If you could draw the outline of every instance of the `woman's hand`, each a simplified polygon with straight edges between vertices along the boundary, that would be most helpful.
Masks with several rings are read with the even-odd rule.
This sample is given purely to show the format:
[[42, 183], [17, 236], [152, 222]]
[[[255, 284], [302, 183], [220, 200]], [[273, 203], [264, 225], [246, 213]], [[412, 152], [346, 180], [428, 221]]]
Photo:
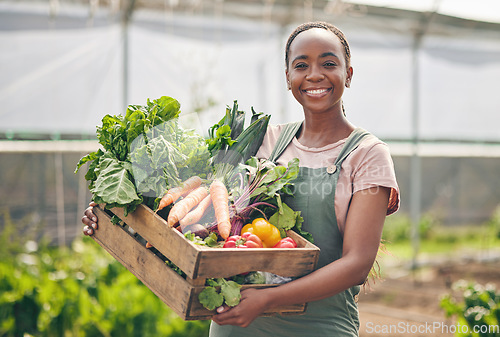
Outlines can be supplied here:
[[256, 318], [265, 311], [268, 306], [268, 297], [265, 293], [265, 289], [258, 290], [249, 288], [241, 292], [241, 302], [236, 306], [231, 308], [225, 305], [217, 309], [217, 314], [212, 317], [212, 320], [219, 325], [233, 325], [242, 327], [246, 327]]
[[82, 223], [85, 225], [83, 229], [83, 234], [89, 236], [94, 234], [94, 231], [98, 229], [97, 221], [98, 221], [97, 217], [93, 212], [93, 207], [97, 206], [98, 205], [94, 202], [90, 202], [88, 208], [84, 210], [84, 215], [82, 218]]

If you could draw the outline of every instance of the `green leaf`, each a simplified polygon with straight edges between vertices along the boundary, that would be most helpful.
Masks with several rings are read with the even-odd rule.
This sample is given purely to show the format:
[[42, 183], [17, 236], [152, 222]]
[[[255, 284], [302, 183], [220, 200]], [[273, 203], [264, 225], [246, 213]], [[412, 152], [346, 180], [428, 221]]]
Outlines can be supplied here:
[[86, 163], [90, 161], [93, 161], [97, 159], [103, 155], [104, 154], [102, 150], [99, 149], [98, 151], [94, 152], [92, 152], [81, 158], [77, 164], [74, 173], [77, 173], [80, 168]]
[[200, 304], [202, 304], [205, 308], [209, 310], [213, 310], [222, 305], [224, 300], [223, 295], [217, 291], [217, 289], [211, 286], [207, 286], [202, 292], [201, 291], [198, 297]]
[[[237, 110], [237, 103], [235, 100], [232, 111], [226, 107], [226, 114], [220, 121], [209, 129], [209, 137], [206, 141], [209, 149], [215, 177], [223, 180], [232, 173], [231, 167], [234, 168], [240, 164], [246, 162], [250, 157], [254, 156], [261, 144], [266, 131], [270, 116], [266, 115], [257, 119], [252, 118], [252, 123], [246, 128], [244, 128], [245, 112]], [[221, 169], [220, 163], [229, 164]], [[255, 117], [256, 116], [252, 108]]]
[[216, 234], [213, 232], [212, 231], [204, 240], [205, 242], [208, 247], [216, 247], [220, 246], [219, 242], [218, 241], [217, 234]]
[[286, 231], [292, 229], [296, 225], [297, 221], [297, 217], [299, 213], [292, 210], [289, 206], [284, 203], [281, 203], [281, 207], [269, 218], [269, 222], [275, 226], [279, 229], [282, 237], [286, 237]]
[[302, 212], [298, 211], [297, 213], [296, 224], [293, 229], [296, 232], [307, 240], [312, 243], [314, 243], [314, 240], [312, 234], [306, 231], [302, 230], [302, 225], [304, 221], [302, 216], [299, 214]]
[[130, 179], [128, 171], [124, 166], [124, 164], [113, 158], [108, 157], [102, 159], [99, 165], [97, 178], [91, 192], [97, 196], [103, 203], [110, 204], [112, 203], [124, 205], [131, 203], [140, 199], [136, 192], [135, 186]]
[[224, 298], [224, 300], [227, 305], [232, 307], [237, 305], [240, 301], [241, 297], [241, 293], [240, 291], [241, 285], [233, 281], [229, 281], [222, 279], [221, 289], [221, 293]]
[[115, 225], [119, 225], [121, 223], [121, 219], [116, 215], [113, 215], [110, 220], [111, 223]]
[[180, 104], [176, 99], [167, 96], [163, 96], [159, 98], [152, 101], [148, 101], [149, 114], [148, 118], [151, 122], [153, 127], [165, 121], [170, 120], [179, 116], [180, 112]]

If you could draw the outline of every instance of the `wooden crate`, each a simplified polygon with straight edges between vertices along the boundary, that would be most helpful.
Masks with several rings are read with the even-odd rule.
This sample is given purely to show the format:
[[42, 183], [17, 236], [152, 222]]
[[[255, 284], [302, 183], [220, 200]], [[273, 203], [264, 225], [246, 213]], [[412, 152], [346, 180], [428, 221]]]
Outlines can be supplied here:
[[[110, 211], [116, 215], [137, 233], [134, 237], [125, 227], [112, 224], [110, 215], [100, 207], [95, 207], [94, 210], [99, 220], [99, 227], [92, 238], [139, 279], [165, 303], [184, 320], [199, 320], [210, 319], [214, 312], [206, 309], [199, 303], [198, 296], [205, 286], [205, 278], [217, 278], [228, 277], [250, 271], [265, 271], [288, 277], [299, 277], [311, 272], [315, 268], [319, 254], [318, 248], [291, 230], [287, 233], [297, 242], [298, 247], [293, 249], [262, 248], [246, 249], [211, 248], [197, 245], [188, 240], [177, 230], [169, 227], [164, 219], [159, 216], [146, 206], [140, 205], [137, 210], [125, 217], [121, 208], [115, 208]], [[306, 303], [274, 308], [263, 315], [284, 314], [299, 314], [305, 312]], [[185, 279], [165, 264], [165, 257], [185, 273]], [[277, 285], [243, 285], [241, 289], [273, 287]], [[155, 249], [149, 250], [138, 240], [137, 235], [153, 245]]]

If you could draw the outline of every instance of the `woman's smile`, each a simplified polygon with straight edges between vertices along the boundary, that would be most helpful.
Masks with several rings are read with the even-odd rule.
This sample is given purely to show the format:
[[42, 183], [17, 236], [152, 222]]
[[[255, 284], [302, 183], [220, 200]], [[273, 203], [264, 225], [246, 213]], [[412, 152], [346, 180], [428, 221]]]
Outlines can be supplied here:
[[317, 89], [304, 89], [303, 92], [309, 96], [312, 97], [321, 97], [325, 95], [333, 89], [331, 88], [319, 88]]

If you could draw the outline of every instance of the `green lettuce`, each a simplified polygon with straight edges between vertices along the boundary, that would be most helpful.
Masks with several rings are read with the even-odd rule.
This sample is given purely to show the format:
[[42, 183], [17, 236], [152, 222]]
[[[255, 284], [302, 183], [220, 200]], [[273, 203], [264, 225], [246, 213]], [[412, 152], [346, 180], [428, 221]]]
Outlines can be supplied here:
[[164, 96], [154, 100], [147, 100], [146, 105], [129, 105], [125, 115], [107, 115], [103, 117], [101, 125], [97, 127], [97, 138], [102, 148], [81, 158], [76, 167], [75, 173], [85, 164], [89, 163], [88, 170], [84, 178], [89, 182], [89, 188], [93, 195], [93, 201], [100, 203], [105, 203], [107, 208], [116, 207], [121, 207], [125, 209], [125, 214], [134, 211], [137, 205], [147, 200], [154, 200], [162, 195], [171, 186], [176, 186], [189, 177], [195, 174], [203, 177], [209, 169], [209, 155], [204, 138], [198, 135], [193, 130], [184, 130], [178, 123], [178, 117], [180, 113], [180, 105], [178, 101], [170, 97]]

